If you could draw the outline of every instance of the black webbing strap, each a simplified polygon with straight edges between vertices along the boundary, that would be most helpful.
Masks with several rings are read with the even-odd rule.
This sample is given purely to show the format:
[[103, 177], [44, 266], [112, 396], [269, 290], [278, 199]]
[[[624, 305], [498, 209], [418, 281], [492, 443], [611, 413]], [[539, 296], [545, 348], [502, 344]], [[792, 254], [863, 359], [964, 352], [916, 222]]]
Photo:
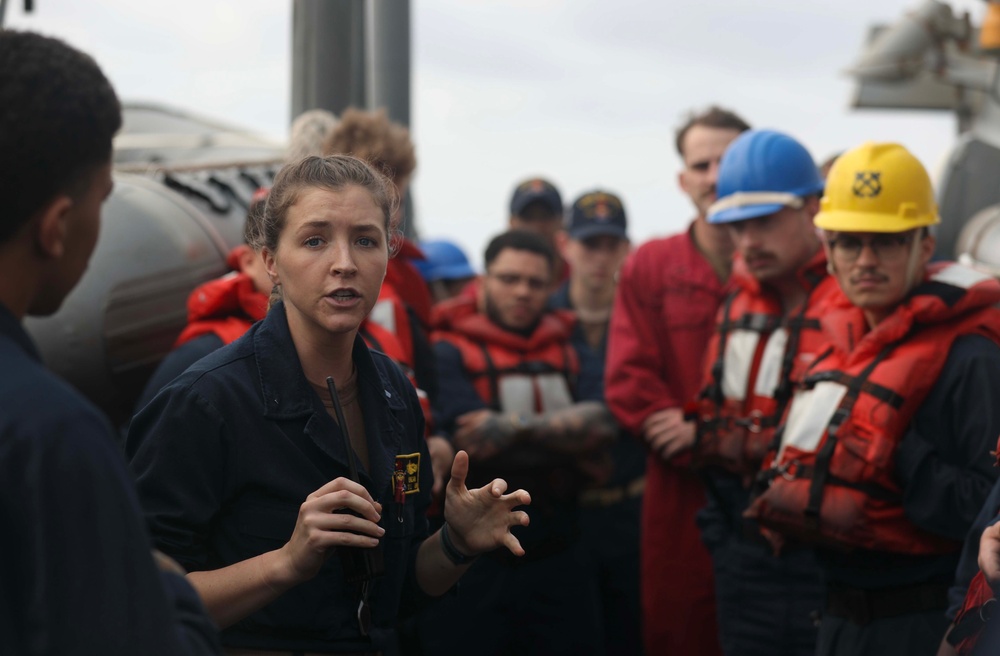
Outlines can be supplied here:
[[571, 366], [572, 359], [571, 350], [571, 344], [567, 341], [563, 346], [563, 368], [562, 372], [574, 396], [575, 396], [578, 382], [578, 376], [573, 373]]
[[883, 348], [861, 373], [849, 381], [848, 389], [827, 427], [827, 440], [816, 456], [815, 469], [809, 492], [809, 499], [805, 511], [806, 519], [818, 525], [824, 489], [830, 477], [830, 463], [837, 441], [837, 432], [850, 415], [856, 402], [863, 390], [864, 384], [873, 371], [892, 350], [896, 344], [890, 344]]
[[723, 320], [719, 329], [719, 341], [716, 359], [711, 368], [712, 384], [702, 392], [702, 396], [708, 398], [715, 404], [717, 417], [721, 406], [724, 401], [722, 394], [722, 381], [724, 370], [724, 357], [730, 329], [732, 324], [729, 320], [729, 311], [738, 292], [734, 291], [727, 296], [723, 308]]
[[[894, 391], [884, 386], [866, 380], [862, 383], [860, 391], [869, 395], [885, 403], [898, 410], [904, 402], [904, 398]], [[808, 377], [808, 382], [812, 385], [821, 382], [835, 382], [848, 387], [855, 378], [839, 371], [828, 371], [815, 374]]]
[[807, 329], [820, 331], [820, 324], [817, 319], [804, 317], [809, 305], [807, 301], [796, 316], [787, 320], [783, 324], [789, 334], [789, 339], [783, 356], [778, 387], [775, 392], [775, 398], [777, 405], [775, 414], [779, 417], [783, 414], [786, 405], [791, 396], [792, 383], [790, 378], [801, 340], [801, 331]]
[[989, 598], [977, 609], [969, 609], [946, 636], [947, 642], [953, 646], [957, 646], [965, 640], [981, 633], [991, 619], [996, 607], [996, 598]]
[[493, 410], [500, 411], [499, 377], [499, 373], [491, 356], [488, 349], [485, 344], [480, 344], [480, 348], [484, 359], [485, 366], [485, 370], [482, 375], [487, 375], [491, 393], [491, 405]]
[[571, 386], [575, 384], [575, 378], [572, 374], [570, 365], [572, 361], [569, 344], [564, 347], [564, 355], [562, 368], [540, 361], [522, 361], [515, 366], [502, 369], [497, 367], [485, 344], [479, 344], [480, 350], [483, 356], [485, 367], [483, 371], [470, 372], [474, 378], [487, 377], [489, 382], [492, 401], [491, 408], [500, 412], [499, 378], [507, 374], [516, 374], [537, 375], [547, 373], [558, 373], [564, 375]]
[[764, 334], [769, 333], [781, 325], [781, 318], [777, 316], [763, 313], [745, 313], [731, 322], [727, 318], [724, 322], [728, 330], [745, 330]]
[[380, 342], [370, 331], [365, 328], [363, 323], [360, 330], [362, 337], [371, 349], [385, 352]]

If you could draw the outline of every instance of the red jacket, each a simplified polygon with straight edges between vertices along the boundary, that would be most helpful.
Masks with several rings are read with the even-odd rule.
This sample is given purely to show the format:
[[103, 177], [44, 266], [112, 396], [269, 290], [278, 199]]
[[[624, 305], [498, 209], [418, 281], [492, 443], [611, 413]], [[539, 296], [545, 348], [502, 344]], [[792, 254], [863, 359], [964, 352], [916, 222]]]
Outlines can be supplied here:
[[779, 451], [765, 467], [770, 484], [746, 513], [772, 531], [836, 547], [854, 547], [908, 554], [937, 554], [955, 551], [959, 544], [920, 529], [904, 515], [903, 491], [894, 474], [897, 450], [912, 418], [938, 378], [956, 337], [978, 333], [1000, 343], [1000, 311], [992, 306], [1000, 301], [1000, 281], [953, 263], [933, 266], [928, 277], [892, 314], [866, 333], [867, 324], [861, 310], [851, 305], [838, 287], [824, 311], [823, 326], [829, 344], [809, 369], [782, 422]]
[[785, 405], [791, 397], [794, 375], [803, 371], [814, 359], [823, 340], [819, 322], [823, 297], [837, 287], [836, 281], [827, 275], [825, 253], [821, 248], [797, 274], [802, 287], [810, 293], [803, 306], [785, 312], [778, 297], [762, 287], [746, 268], [741, 258], [736, 259], [731, 281], [738, 287], [726, 300], [719, 312], [718, 327], [706, 354], [704, 375], [705, 385], [697, 407], [698, 430], [694, 453], [695, 462], [700, 465], [718, 465], [737, 473], [750, 476], [758, 470], [769, 448]]

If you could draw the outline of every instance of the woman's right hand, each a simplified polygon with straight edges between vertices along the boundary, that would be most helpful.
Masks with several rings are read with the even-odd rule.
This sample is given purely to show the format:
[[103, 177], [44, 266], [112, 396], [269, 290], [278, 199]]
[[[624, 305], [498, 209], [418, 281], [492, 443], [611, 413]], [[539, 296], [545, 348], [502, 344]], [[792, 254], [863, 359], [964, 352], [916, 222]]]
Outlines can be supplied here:
[[363, 547], [367, 548], [376, 547], [386, 531], [376, 523], [381, 519], [382, 505], [374, 501], [365, 487], [346, 478], [341, 477], [331, 481], [308, 496], [301, 506], [291, 538], [279, 551], [293, 580], [301, 583], [316, 576], [325, 561], [337, 546]]

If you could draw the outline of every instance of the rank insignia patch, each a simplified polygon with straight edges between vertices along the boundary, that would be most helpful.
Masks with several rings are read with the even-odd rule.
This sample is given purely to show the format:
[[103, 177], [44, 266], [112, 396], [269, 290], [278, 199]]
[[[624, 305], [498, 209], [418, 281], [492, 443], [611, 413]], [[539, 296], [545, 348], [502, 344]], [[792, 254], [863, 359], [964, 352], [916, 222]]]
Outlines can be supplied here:
[[414, 454], [398, 455], [395, 458], [394, 477], [394, 486], [397, 490], [401, 488], [403, 493], [407, 495], [416, 493], [420, 491], [419, 483], [420, 471], [420, 453], [412, 453]]

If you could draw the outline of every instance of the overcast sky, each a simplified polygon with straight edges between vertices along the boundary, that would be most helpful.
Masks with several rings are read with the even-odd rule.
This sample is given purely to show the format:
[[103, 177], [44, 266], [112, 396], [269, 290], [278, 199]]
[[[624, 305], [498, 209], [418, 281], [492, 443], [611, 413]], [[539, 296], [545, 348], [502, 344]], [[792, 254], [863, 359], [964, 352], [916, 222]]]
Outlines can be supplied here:
[[[716, 103], [739, 112], [756, 127], [778, 128], [802, 140], [817, 160], [866, 140], [894, 140], [909, 146], [935, 175], [953, 141], [956, 123], [951, 113], [850, 110], [852, 82], [842, 73], [860, 53], [868, 25], [895, 20], [920, 0], [805, 2], [801, 0], [701, 0], [697, 1], [413, 0], [413, 134], [419, 159], [414, 191], [420, 231], [424, 237], [452, 236], [466, 248], [478, 266], [484, 241], [504, 228], [510, 191], [517, 181], [532, 174], [545, 175], [559, 186], [566, 201], [599, 186], [623, 197], [635, 243], [682, 229], [693, 215], [689, 202], [677, 189], [678, 158], [673, 147], [673, 132], [688, 110]], [[123, 99], [165, 102], [284, 140], [289, 122], [291, 2], [284, 0], [172, 0], [168, 2], [35, 0], [35, 13], [24, 15], [21, 0], [8, 0], [7, 25], [60, 36], [96, 57]], [[980, 18], [985, 2], [960, 0], [951, 5]]]

